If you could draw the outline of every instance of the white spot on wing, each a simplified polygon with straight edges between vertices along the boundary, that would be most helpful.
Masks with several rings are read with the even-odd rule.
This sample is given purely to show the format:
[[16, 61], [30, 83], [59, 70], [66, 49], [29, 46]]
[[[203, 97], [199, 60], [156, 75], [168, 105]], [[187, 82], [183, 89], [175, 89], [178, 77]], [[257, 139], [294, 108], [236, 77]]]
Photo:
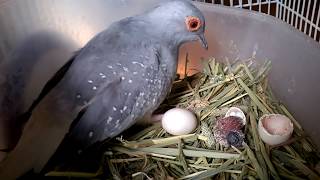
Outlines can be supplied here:
[[89, 138], [92, 138], [93, 136], [93, 132], [91, 130], [89, 133]]
[[111, 131], [110, 136], [113, 136], [115, 133], [116, 132], [112, 132]]
[[124, 112], [127, 108], [127, 106], [124, 106], [123, 109]]
[[123, 67], [123, 70], [127, 72], [128, 72], [128, 68], [127, 67]]
[[132, 80], [130, 78], [128, 82], [131, 83], [132, 83]]
[[125, 80], [125, 77], [122, 76], [121, 79], [124, 80]]
[[116, 122], [115, 128], [116, 126], [116, 128], [119, 127], [120, 123], [120, 119], [119, 118]]
[[82, 152], [81, 148], [80, 150], [79, 150], [76, 152], [80, 155]]
[[115, 63], [119, 66], [121, 66], [121, 63]]
[[107, 120], [107, 124], [109, 124], [112, 120], [113, 118], [109, 116]]
[[92, 89], [94, 90], [97, 90], [97, 87], [95, 86], [94, 85]]
[[88, 84], [89, 82], [90, 84], [94, 82], [92, 80], [88, 80]]
[[113, 110], [113, 111], [117, 111], [117, 109], [114, 105]]
[[145, 65], [139, 62], [133, 61], [132, 64], [137, 64], [141, 66], [141, 67], [145, 67]]
[[113, 69], [113, 66], [110, 65], [106, 66], [110, 69]]
[[79, 98], [77, 99], [81, 98], [81, 95], [80, 94], [77, 94], [76, 98]]

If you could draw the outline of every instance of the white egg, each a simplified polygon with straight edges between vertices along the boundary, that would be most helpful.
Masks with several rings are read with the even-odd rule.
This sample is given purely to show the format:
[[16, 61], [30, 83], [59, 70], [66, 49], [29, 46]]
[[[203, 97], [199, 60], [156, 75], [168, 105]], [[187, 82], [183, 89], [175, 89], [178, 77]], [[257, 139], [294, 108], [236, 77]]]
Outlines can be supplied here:
[[259, 120], [258, 127], [258, 131], [259, 135], [264, 142], [270, 145], [277, 145], [283, 143], [289, 139], [290, 138], [294, 128], [292, 123], [290, 119], [287, 117], [283, 115], [279, 114], [267, 114], [262, 116]]
[[193, 132], [197, 125], [197, 119], [196, 117], [192, 112], [185, 109], [179, 108], [173, 108], [164, 113], [163, 117], [162, 118], [162, 126], [165, 131], [173, 135], [184, 135]]
[[234, 116], [241, 118], [241, 119], [243, 123], [243, 125], [246, 125], [246, 117], [243, 111], [239, 108], [235, 107], [230, 107], [232, 108], [228, 108], [230, 109], [226, 112], [225, 117]]

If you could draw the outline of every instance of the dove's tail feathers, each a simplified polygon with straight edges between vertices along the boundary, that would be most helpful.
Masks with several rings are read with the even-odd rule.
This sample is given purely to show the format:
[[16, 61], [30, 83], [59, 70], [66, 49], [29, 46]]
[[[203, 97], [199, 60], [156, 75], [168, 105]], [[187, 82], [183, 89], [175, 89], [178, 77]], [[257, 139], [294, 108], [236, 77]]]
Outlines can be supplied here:
[[[42, 170], [41, 173], [45, 173], [57, 166], [61, 168], [72, 167], [76, 170], [91, 171], [96, 171], [101, 164], [101, 160], [104, 153], [103, 143], [98, 142], [88, 147], [84, 147], [68, 133], [64, 138], [59, 146], [56, 151]], [[85, 112], [86, 112], [86, 108], [80, 111], [77, 116], [72, 122], [70, 126], [69, 131], [77, 124], [82, 117]]]
[[66, 135], [54, 154], [50, 159], [49, 161], [43, 169], [42, 172], [46, 172], [47, 170], [51, 169], [56, 166], [61, 166], [63, 167], [64, 165], [68, 166], [72, 165], [72, 167], [81, 168], [83, 164], [90, 165], [93, 169], [90, 170], [95, 170], [100, 163], [101, 158], [100, 156], [104, 153], [98, 153], [98, 152], [101, 148], [101, 144], [100, 142], [93, 145], [89, 147], [83, 147], [82, 144], [71, 136], [70, 137], [70, 132], [76, 125], [86, 112], [87, 108], [83, 108], [78, 114], [77, 116], [72, 122], [69, 128], [69, 133], [67, 134]]
[[30, 118], [34, 109], [47, 94], [54, 88], [63, 77], [71, 65], [73, 61], [77, 54], [75, 54], [64, 66], [60, 68], [50, 80], [46, 83], [38, 97], [32, 104], [28, 109], [26, 112], [17, 115], [14, 120], [14, 126], [12, 130], [14, 132], [12, 136], [13, 136], [11, 141], [12, 141], [10, 146], [9, 149], [12, 150], [18, 142], [20, 138], [23, 129], [25, 125]]
[[0, 104], [3, 100], [4, 93], [2, 92], [5, 92], [5, 89], [6, 85], [5, 87], [6, 77], [6, 71], [5, 64], [4, 62], [0, 62]]
[[19, 117], [19, 122], [23, 123], [24, 125], [30, 116], [33, 110], [46, 95], [60, 82], [72, 64], [77, 55], [79, 51], [78, 51], [61, 67], [45, 85], [41, 91], [39, 95], [34, 101], [29, 108], [28, 111], [23, 114]]

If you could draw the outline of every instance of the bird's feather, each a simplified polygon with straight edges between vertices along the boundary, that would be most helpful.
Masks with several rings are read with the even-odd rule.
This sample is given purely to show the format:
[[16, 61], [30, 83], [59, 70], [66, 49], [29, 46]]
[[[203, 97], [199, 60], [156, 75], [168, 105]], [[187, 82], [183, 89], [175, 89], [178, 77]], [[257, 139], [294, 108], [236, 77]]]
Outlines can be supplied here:
[[204, 26], [197, 32], [189, 32], [185, 26], [185, 18], [190, 15], [199, 17], [204, 23], [204, 18], [200, 11], [187, 1], [173, 1], [159, 6], [154, 9], [143, 14], [127, 18], [114, 23], [106, 30], [101, 32], [86, 44], [77, 55], [59, 83], [37, 103], [32, 112], [31, 116], [23, 130], [20, 140], [15, 148], [0, 165], [0, 179], [14, 179], [32, 168], [37, 172], [41, 170], [66, 135], [70, 140], [76, 142], [81, 150], [102, 140], [116, 136], [146, 114], [151, 114], [158, 106], [170, 90], [177, 66], [178, 49], [182, 43], [195, 40], [204, 33]]
[[[117, 32], [112, 28], [107, 31], [101, 33], [84, 47], [75, 58], [73, 62], [63, 78], [35, 107], [23, 131], [21, 138], [16, 147], [9, 155], [0, 166], [0, 177], [7, 179], [14, 177], [33, 168], [38, 173], [55, 151], [59, 144], [67, 133], [72, 122], [77, 116], [81, 109], [86, 108], [83, 116], [70, 132], [71, 137], [83, 147], [86, 147], [107, 137], [112, 137], [118, 134], [134, 122], [133, 120], [147, 111], [146, 106], [147, 101], [140, 97], [140, 92], [149, 92], [150, 98], [159, 96], [154, 92], [161, 91], [162, 86], [165, 82], [160, 82], [152, 81], [154, 85], [148, 84], [152, 80], [157, 80], [160, 76], [167, 77], [167, 71], [159, 74], [158, 70], [160, 66], [156, 53], [158, 43], [149, 44], [149, 40], [136, 42], [132, 41], [133, 44], [124, 43], [123, 39], [128, 38], [129, 34]], [[108, 125], [108, 120], [109, 116], [113, 116], [113, 121]], [[88, 137], [91, 131], [94, 133], [92, 138]], [[16, 162], [25, 162], [17, 167]], [[173, 56], [168, 58], [168, 60], [174, 61]], [[158, 103], [158, 100], [149, 99], [155, 103]], [[122, 109], [127, 105], [126, 112]], [[102, 43], [107, 43], [107, 45], [98, 45]], [[141, 53], [133, 53], [133, 51], [138, 51]], [[126, 113], [121, 114], [120, 109]], [[135, 116], [129, 116], [134, 112]], [[140, 106], [135, 106], [138, 102]], [[117, 112], [113, 110], [117, 107]]]

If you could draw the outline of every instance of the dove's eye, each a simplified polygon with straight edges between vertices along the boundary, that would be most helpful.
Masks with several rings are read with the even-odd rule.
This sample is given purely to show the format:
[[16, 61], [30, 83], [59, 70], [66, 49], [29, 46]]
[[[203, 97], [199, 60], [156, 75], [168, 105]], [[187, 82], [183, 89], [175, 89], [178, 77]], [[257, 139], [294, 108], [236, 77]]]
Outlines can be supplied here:
[[199, 30], [201, 26], [201, 20], [197, 17], [192, 16], [188, 16], [187, 18], [186, 16], [186, 21], [185, 21], [188, 31], [193, 32]]

